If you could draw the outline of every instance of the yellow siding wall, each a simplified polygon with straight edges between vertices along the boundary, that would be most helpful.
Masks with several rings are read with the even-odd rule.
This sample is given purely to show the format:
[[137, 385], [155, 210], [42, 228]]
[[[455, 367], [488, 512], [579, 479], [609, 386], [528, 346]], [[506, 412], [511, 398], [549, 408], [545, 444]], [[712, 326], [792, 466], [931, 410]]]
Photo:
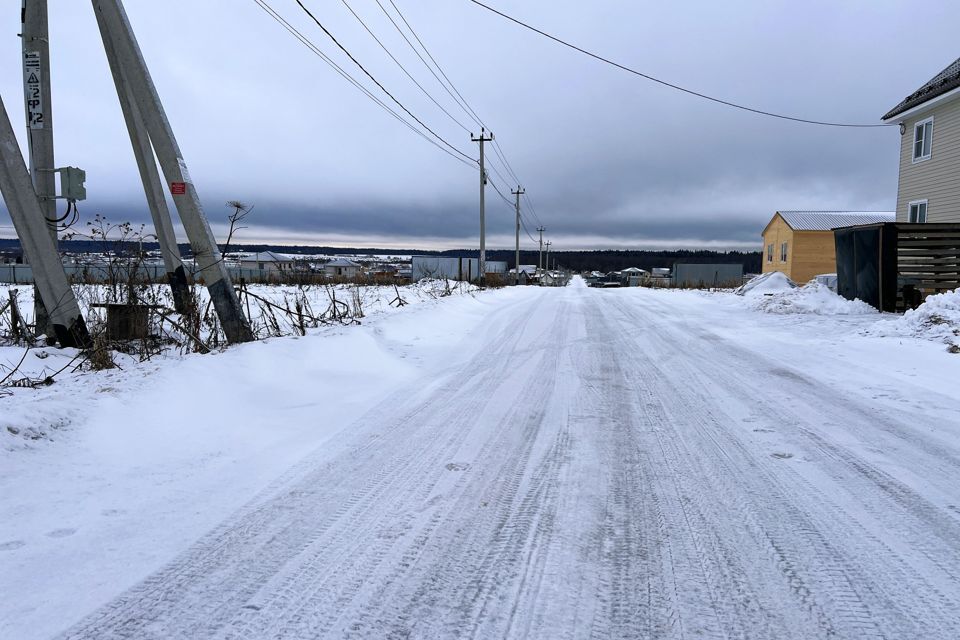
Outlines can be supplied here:
[[[794, 232], [777, 213], [763, 234], [762, 272], [781, 271], [788, 277], [793, 278], [790, 259], [792, 255]], [[788, 241], [788, 259], [786, 263], [780, 261], [780, 244]], [[773, 262], [767, 262], [767, 246], [773, 243]]]
[[804, 232], [794, 232], [794, 246], [789, 248], [788, 258], [791, 265], [791, 279], [801, 285], [807, 282], [817, 275], [836, 272], [836, 263], [834, 233], [830, 231], [808, 231]]

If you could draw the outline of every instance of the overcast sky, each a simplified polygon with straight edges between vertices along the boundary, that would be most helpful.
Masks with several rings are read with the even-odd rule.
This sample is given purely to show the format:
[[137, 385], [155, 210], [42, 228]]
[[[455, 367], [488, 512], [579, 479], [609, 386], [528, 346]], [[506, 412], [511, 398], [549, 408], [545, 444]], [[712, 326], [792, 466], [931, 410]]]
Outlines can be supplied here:
[[[608, 67], [507, 22], [465, 0], [394, 0], [452, 81], [496, 137], [557, 248], [759, 247], [762, 227], [777, 209], [894, 210], [897, 184], [898, 129], [831, 129], [770, 119], [702, 101]], [[395, 247], [474, 247], [478, 233], [478, 174], [409, 131], [334, 72], [249, 0], [127, 0], [126, 8], [212, 225], [221, 232], [228, 198], [257, 205], [240, 241]], [[685, 2], [489, 0], [491, 5], [586, 48], [669, 81], [758, 108], [813, 119], [871, 123], [960, 55], [956, 42], [960, 3], [928, 0], [689, 1]], [[79, 204], [85, 219], [100, 211], [114, 220], [150, 220], [90, 4], [81, 0], [50, 0], [56, 164], [80, 166], [87, 171], [88, 200]], [[470, 135], [426, 98], [362, 28], [341, 0], [304, 0], [317, 17], [411, 111], [467, 155], [478, 156]], [[465, 127], [479, 133], [404, 42], [374, 0], [347, 0], [415, 78]], [[0, 92], [22, 143], [24, 134], [19, 37], [19, 3], [8, 0], [0, 19]], [[272, 5], [353, 75], [363, 76], [292, 0], [270, 0]], [[513, 211], [487, 188], [488, 246], [513, 246]], [[0, 209], [0, 238], [15, 235], [5, 209]], [[490, 173], [505, 193], [512, 186]], [[528, 212], [527, 224], [532, 232], [538, 221]]]

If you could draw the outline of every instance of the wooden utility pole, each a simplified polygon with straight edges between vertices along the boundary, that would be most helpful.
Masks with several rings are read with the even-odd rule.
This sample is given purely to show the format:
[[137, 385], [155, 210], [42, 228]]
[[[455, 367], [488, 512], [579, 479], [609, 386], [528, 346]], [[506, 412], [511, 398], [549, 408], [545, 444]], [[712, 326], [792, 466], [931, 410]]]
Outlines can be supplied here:
[[515, 208], [516, 212], [516, 225], [515, 234], [516, 232], [515, 245], [515, 284], [520, 285], [520, 230], [521, 226], [520, 209], [520, 196], [526, 192], [518, 185], [517, 190], [510, 192], [517, 197], [516, 198]]
[[480, 284], [485, 285], [486, 264], [485, 257], [485, 187], [487, 180], [484, 161], [484, 143], [494, 141], [494, 136], [491, 131], [488, 138], [485, 134], [485, 129], [482, 128], [480, 137], [476, 137], [471, 134], [471, 141], [479, 143], [480, 156], [479, 160], [480, 172], [480, 247], [479, 258]]

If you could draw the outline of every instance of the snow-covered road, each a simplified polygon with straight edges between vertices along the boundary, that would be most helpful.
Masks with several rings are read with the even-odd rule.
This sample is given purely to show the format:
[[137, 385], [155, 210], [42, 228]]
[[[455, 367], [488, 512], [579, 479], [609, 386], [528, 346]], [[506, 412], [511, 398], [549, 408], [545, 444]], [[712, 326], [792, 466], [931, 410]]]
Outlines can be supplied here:
[[70, 628], [63, 638], [858, 638], [960, 638], [960, 394], [956, 390], [959, 358], [933, 346], [861, 337], [838, 321], [780, 319], [747, 312], [732, 302], [687, 292], [587, 289], [577, 280], [568, 288], [506, 292], [441, 355], [327, 442], [302, 458], [278, 480], [156, 572]]

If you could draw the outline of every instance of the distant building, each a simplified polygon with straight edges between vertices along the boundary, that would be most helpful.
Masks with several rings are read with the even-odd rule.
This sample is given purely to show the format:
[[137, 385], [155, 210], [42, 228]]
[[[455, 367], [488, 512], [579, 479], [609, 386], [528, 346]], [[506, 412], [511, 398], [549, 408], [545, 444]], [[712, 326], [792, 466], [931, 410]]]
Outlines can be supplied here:
[[[538, 280], [537, 271], [537, 265], [519, 265], [519, 283], [522, 285], [533, 284]], [[508, 270], [507, 277], [508, 282], [512, 284], [516, 281], [517, 268]]]
[[739, 263], [724, 263], [712, 264], [690, 263], [676, 263], [673, 268], [673, 285], [679, 287], [732, 287], [741, 285], [743, 277], [743, 265]]
[[360, 275], [362, 268], [360, 264], [345, 258], [337, 258], [332, 260], [324, 265], [324, 272], [327, 277], [332, 278], [354, 278]]
[[294, 270], [295, 261], [291, 258], [269, 251], [265, 251], [245, 255], [240, 258], [240, 269], [246, 269], [257, 270], [267, 274], [276, 274], [290, 272]]
[[894, 212], [805, 211], [777, 211], [763, 231], [763, 243], [762, 272], [780, 271], [797, 283], [806, 283], [817, 275], [836, 272], [836, 260], [834, 228], [894, 221]]
[[[479, 258], [436, 256], [412, 256], [411, 261], [412, 280], [417, 281], [428, 278], [442, 278], [472, 282], [479, 278]], [[507, 271], [507, 263], [503, 261], [488, 261], [486, 263], [486, 274], [504, 277]]]

